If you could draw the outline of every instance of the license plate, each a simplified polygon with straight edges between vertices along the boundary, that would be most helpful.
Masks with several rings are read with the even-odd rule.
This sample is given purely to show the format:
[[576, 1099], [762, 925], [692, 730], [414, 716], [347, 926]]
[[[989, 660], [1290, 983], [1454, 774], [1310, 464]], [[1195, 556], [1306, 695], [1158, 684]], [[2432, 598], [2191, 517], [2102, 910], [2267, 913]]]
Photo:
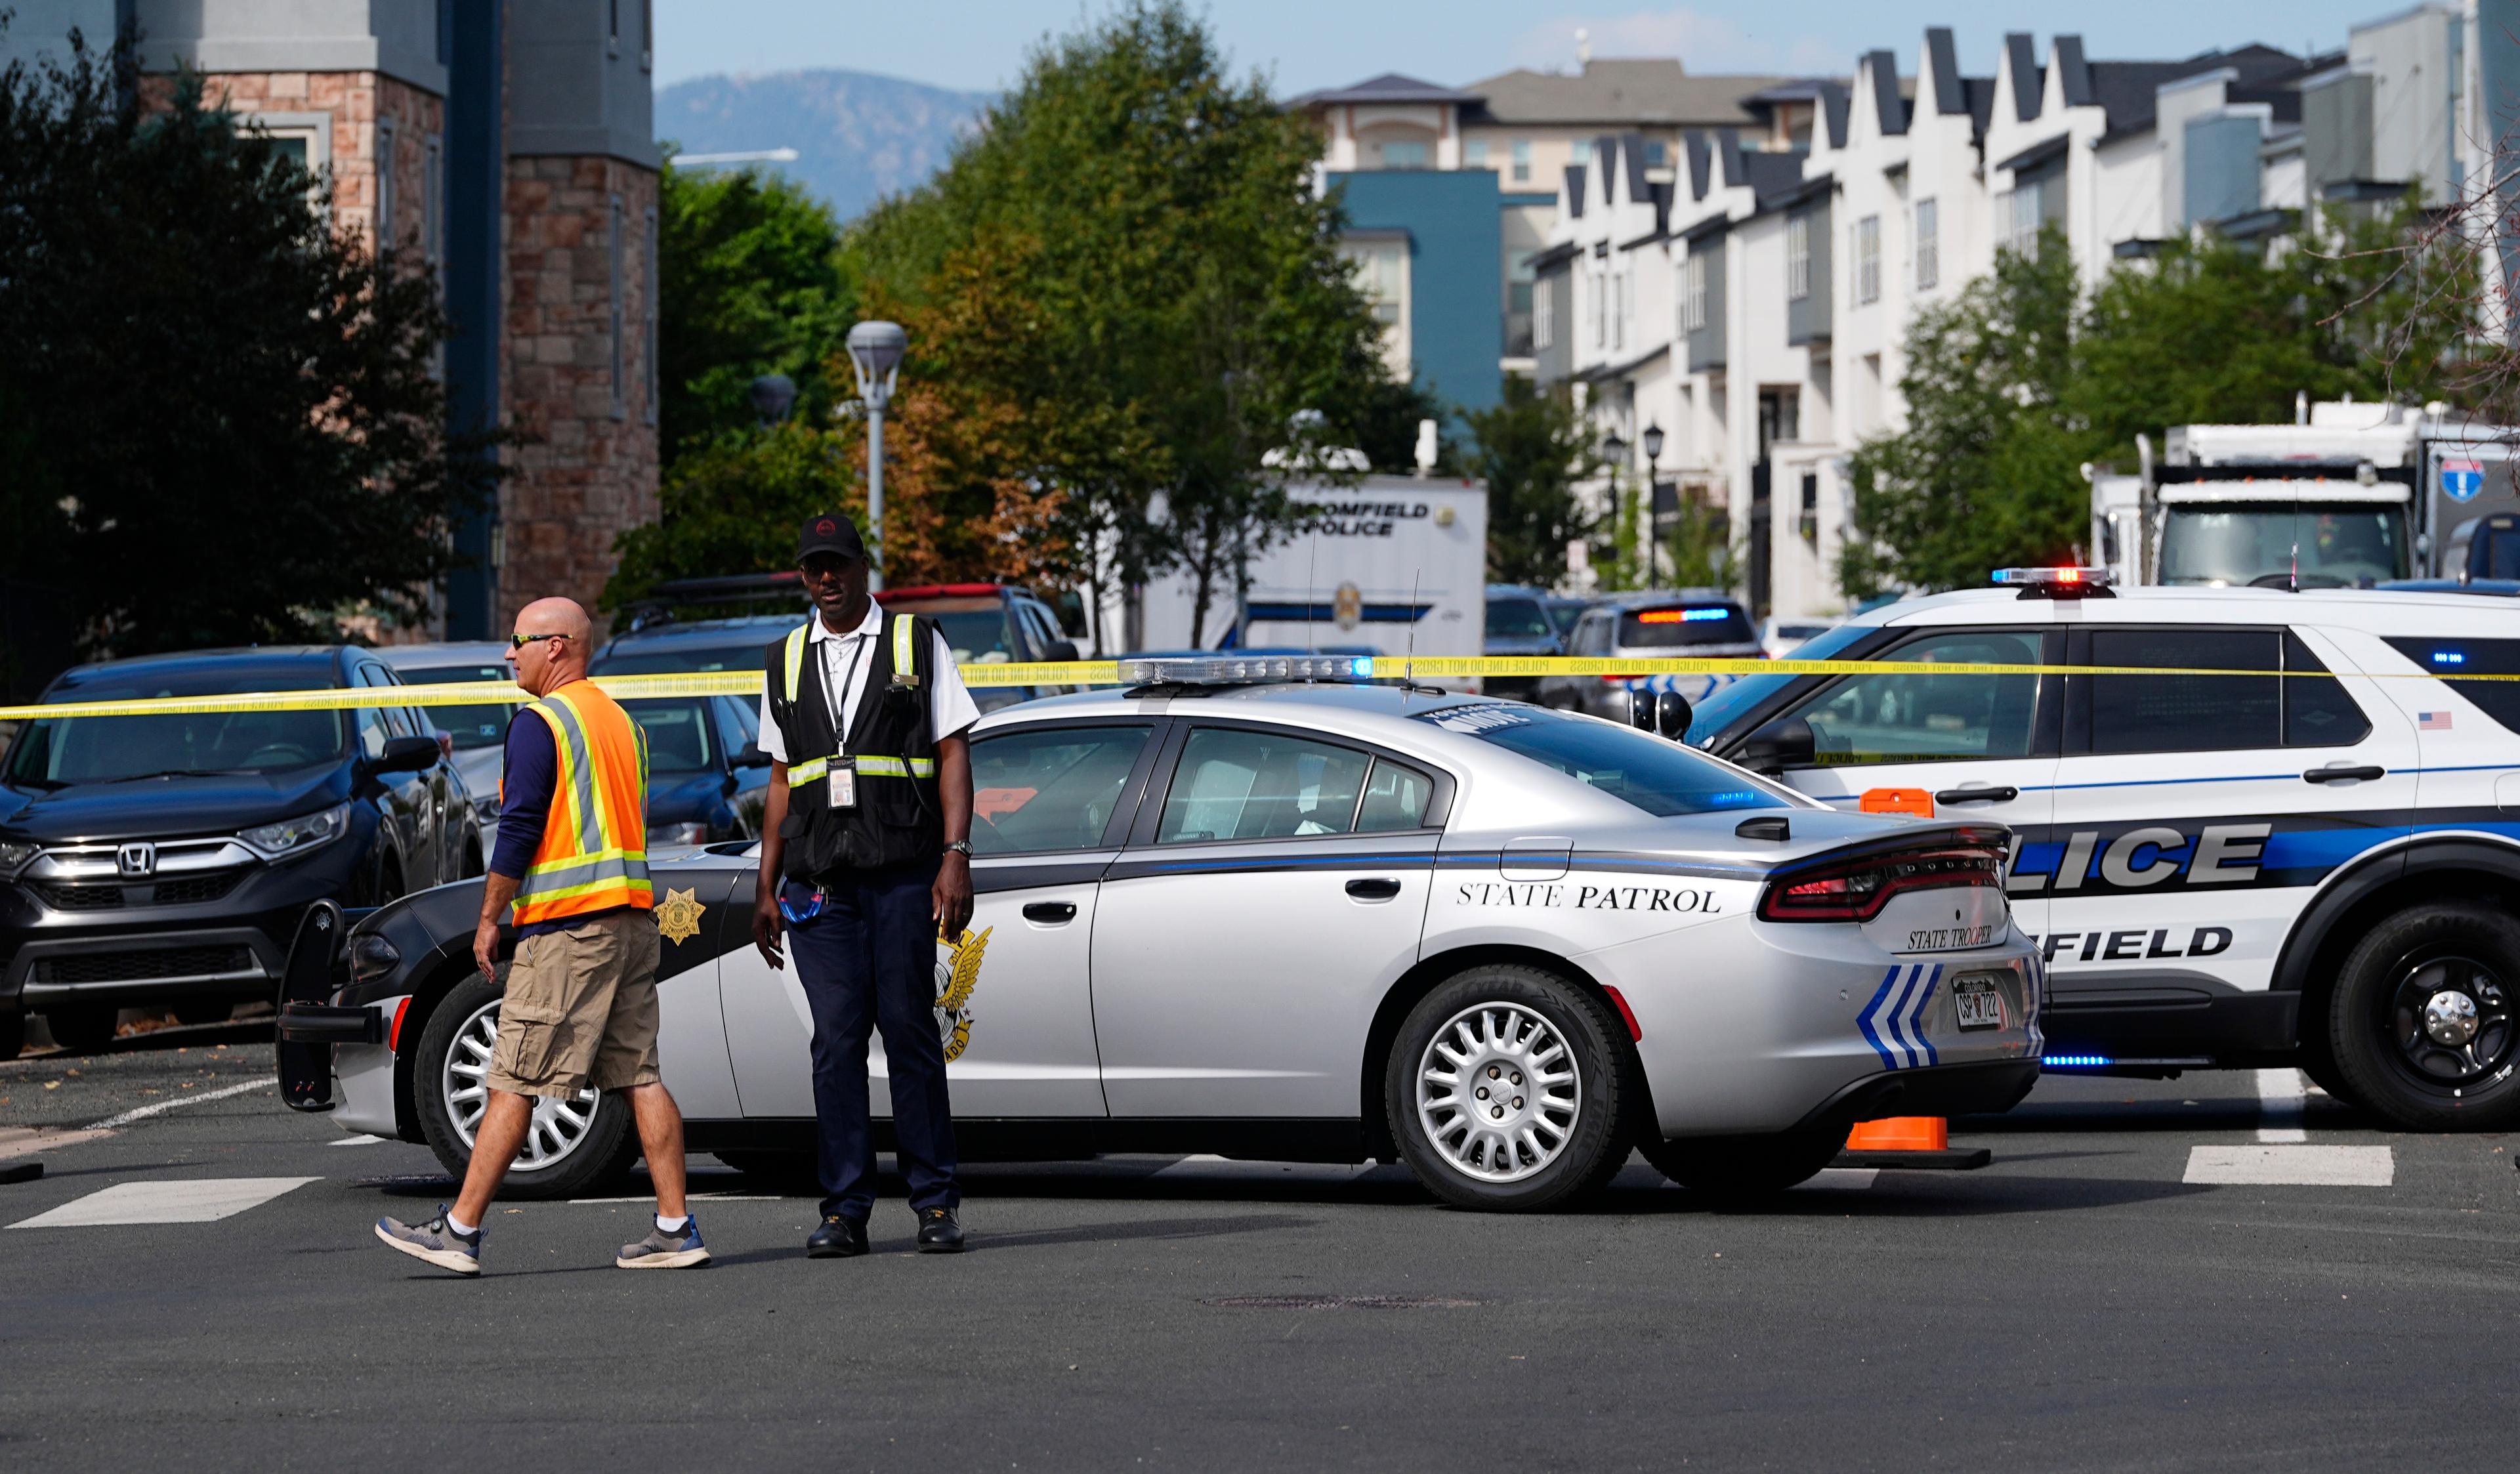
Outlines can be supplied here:
[[2002, 1027], [2003, 1020], [2003, 1008], [2001, 995], [1992, 979], [1974, 977], [1955, 979], [1953, 986], [1957, 1027], [1963, 1031]]

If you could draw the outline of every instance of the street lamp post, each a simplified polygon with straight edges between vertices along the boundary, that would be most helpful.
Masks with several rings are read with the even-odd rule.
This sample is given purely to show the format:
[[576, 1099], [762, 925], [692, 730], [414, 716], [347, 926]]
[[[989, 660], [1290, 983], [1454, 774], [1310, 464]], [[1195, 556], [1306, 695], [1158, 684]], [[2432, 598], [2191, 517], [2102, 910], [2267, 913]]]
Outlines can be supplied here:
[[1641, 437], [1646, 460], [1647, 479], [1647, 578], [1648, 586], [1657, 586], [1661, 533], [1655, 522], [1656, 514], [1654, 500], [1658, 495], [1658, 461], [1665, 442], [1665, 434], [1657, 423], [1650, 423]]
[[846, 342], [869, 422], [867, 508], [870, 590], [882, 588], [882, 494], [883, 420], [906, 349], [906, 334], [900, 326], [887, 321], [861, 322], [850, 330]]
[[1615, 560], [1616, 552], [1616, 536], [1622, 526], [1623, 503], [1623, 488], [1621, 473], [1629, 449], [1628, 443], [1613, 428], [1601, 441], [1600, 452], [1610, 469], [1612, 499], [1613, 555]]

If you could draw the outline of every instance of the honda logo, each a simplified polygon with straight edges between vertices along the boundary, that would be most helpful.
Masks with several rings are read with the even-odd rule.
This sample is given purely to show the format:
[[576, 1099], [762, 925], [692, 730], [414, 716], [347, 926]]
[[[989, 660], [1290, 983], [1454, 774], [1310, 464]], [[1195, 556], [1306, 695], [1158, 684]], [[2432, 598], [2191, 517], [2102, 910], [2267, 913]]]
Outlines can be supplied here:
[[118, 871], [124, 877], [147, 877], [155, 871], [157, 853], [154, 843], [139, 842], [120, 845], [117, 854]]

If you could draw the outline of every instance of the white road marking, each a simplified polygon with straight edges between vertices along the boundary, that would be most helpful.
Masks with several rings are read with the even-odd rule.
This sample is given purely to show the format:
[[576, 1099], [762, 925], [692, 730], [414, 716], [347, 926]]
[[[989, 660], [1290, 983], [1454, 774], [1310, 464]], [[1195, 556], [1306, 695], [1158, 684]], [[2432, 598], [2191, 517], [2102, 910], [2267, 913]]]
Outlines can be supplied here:
[[109, 1130], [120, 1127], [169, 1111], [208, 1101], [231, 1097], [252, 1092], [276, 1089], [276, 1082], [269, 1079], [260, 1079], [206, 1092], [182, 1095], [172, 1099], [133, 1109], [93, 1124], [89, 1130]]
[[289, 1177], [128, 1182], [110, 1186], [8, 1227], [23, 1228], [214, 1222], [250, 1209], [320, 1178]]
[[2187, 1184], [2260, 1185], [2319, 1185], [2389, 1186], [2394, 1184], [2394, 1149], [2385, 1145], [2333, 1145], [2261, 1144], [2227, 1146], [2193, 1146], [2182, 1181]]
[[386, 1139], [371, 1134], [360, 1134], [332, 1141], [326, 1144], [333, 1147], [355, 1146], [380, 1143]]
[[48, 1128], [0, 1127], [0, 1160], [28, 1155], [49, 1149], [71, 1145], [112, 1135], [110, 1131], [95, 1129], [67, 1131]]
[[[690, 1192], [686, 1195], [689, 1202], [779, 1201], [810, 1198], [814, 1194], [749, 1194], [707, 1192]], [[652, 1195], [582, 1198], [564, 1200], [571, 1205], [606, 1204], [652, 1204], [655, 1198]]]
[[2302, 1143], [2308, 1140], [2306, 1130], [2301, 1126], [2307, 1095], [2307, 1082], [2298, 1069], [2286, 1067], [2255, 1070], [2256, 1085], [2261, 1103], [2261, 1125], [2255, 1133], [2261, 1143]]

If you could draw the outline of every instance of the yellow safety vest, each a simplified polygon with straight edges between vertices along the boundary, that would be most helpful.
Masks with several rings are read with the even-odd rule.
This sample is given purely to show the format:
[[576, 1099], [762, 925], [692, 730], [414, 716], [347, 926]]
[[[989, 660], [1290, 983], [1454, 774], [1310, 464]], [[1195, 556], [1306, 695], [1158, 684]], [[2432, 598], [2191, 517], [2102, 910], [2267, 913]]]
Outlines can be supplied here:
[[644, 734], [617, 701], [588, 682], [578, 680], [526, 707], [552, 728], [560, 768], [542, 838], [514, 902], [514, 919], [520, 925], [625, 907], [652, 909], [652, 897], [645, 847], [648, 754]]

